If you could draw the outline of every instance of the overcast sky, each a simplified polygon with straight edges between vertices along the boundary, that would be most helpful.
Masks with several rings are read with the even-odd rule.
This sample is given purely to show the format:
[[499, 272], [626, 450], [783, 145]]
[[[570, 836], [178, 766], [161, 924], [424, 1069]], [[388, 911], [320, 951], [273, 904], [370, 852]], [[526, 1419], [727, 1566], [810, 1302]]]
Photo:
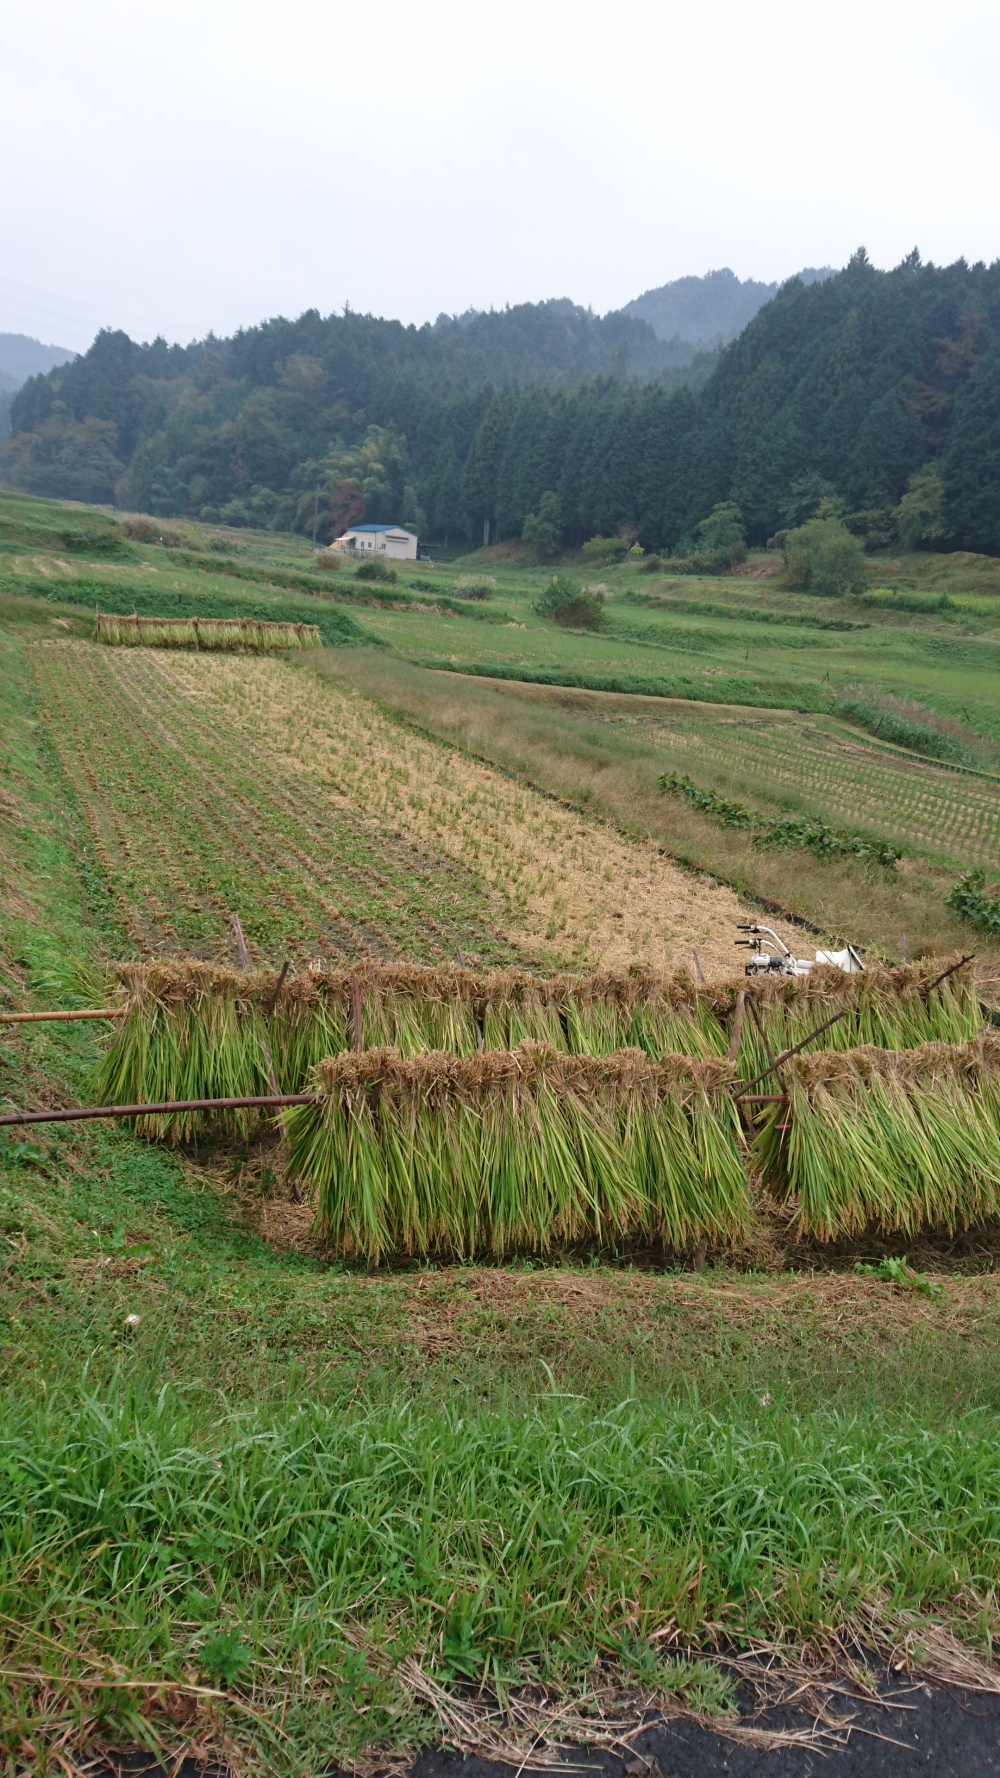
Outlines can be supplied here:
[[282, 313], [350, 307], [419, 322], [447, 312], [567, 295], [602, 312], [674, 277], [729, 264], [741, 277], [782, 278], [804, 264], [841, 264], [862, 241], [877, 265], [895, 265], [914, 245], [935, 262], [1000, 258], [1000, 3], [992, 0], [843, 0], [836, 8], [789, 0], [503, 0], [386, 0], [349, 6], [338, 0], [4, 0], [0, 52], [0, 327], [82, 350], [102, 324], [183, 341]]

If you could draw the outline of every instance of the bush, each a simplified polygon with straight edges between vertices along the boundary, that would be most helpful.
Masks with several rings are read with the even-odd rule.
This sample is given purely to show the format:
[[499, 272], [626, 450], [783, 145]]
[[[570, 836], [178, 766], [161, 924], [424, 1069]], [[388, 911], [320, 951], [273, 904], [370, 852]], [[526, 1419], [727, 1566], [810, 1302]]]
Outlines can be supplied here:
[[740, 509], [732, 502], [724, 502], [716, 505], [706, 519], [702, 520], [695, 528], [696, 539], [695, 556], [704, 560], [703, 572], [722, 571], [741, 562], [746, 554], [743, 518]]
[[658, 554], [654, 553], [644, 559], [641, 565], [642, 572], [651, 574], [661, 572], [663, 565], [661, 558]]
[[909, 476], [907, 491], [900, 501], [894, 515], [901, 547], [908, 552], [932, 544], [944, 533], [944, 514], [945, 492], [942, 480], [934, 468], [927, 467]]
[[549, 558], [557, 553], [561, 538], [562, 523], [561, 502], [554, 492], [548, 491], [542, 495], [537, 514], [530, 514], [526, 517], [522, 531], [522, 541], [533, 549], [539, 559]]
[[492, 598], [497, 583], [495, 577], [485, 576], [462, 576], [458, 581], [455, 587], [455, 595], [459, 598], [467, 600], [485, 601]]
[[989, 885], [984, 871], [980, 870], [971, 873], [962, 878], [954, 885], [947, 898], [947, 904], [977, 929], [987, 933], [1000, 934], [1000, 883]]
[[398, 577], [396, 571], [380, 560], [373, 559], [364, 561], [356, 569], [354, 578], [363, 582], [395, 583]]
[[622, 537], [605, 537], [598, 535], [588, 540], [582, 547], [581, 553], [586, 561], [597, 563], [616, 563], [624, 560], [628, 553], [627, 545]]
[[313, 559], [313, 567], [323, 572], [340, 572], [343, 566], [343, 557], [341, 551], [330, 549], [322, 549], [314, 552]]
[[838, 517], [817, 517], [788, 533], [785, 542], [785, 585], [790, 588], [808, 591], [817, 595], [835, 597], [863, 591], [867, 585], [867, 573], [863, 546]]
[[603, 627], [605, 616], [603, 594], [593, 589], [582, 587], [567, 576], [554, 576], [533, 606], [536, 612], [568, 628], [597, 630]]

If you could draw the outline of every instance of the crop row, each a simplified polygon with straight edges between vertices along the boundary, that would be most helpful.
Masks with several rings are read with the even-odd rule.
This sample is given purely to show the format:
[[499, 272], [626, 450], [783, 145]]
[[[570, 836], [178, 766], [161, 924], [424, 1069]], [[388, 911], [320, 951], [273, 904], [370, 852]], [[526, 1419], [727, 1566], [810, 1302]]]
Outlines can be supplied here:
[[703, 726], [692, 749], [684, 748], [686, 759], [710, 762], [741, 776], [745, 782], [782, 795], [794, 790], [827, 816], [861, 822], [893, 839], [942, 852], [959, 864], [994, 860], [1000, 851], [1000, 798], [997, 787], [988, 781], [968, 779], [914, 762], [861, 758], [832, 739], [827, 743], [798, 729], [792, 732], [783, 727], [755, 729], [751, 738], [738, 729]]
[[143, 657], [112, 655], [72, 644], [54, 644], [35, 651], [34, 665], [53, 741], [90, 824], [100, 858], [134, 942], [141, 950], [179, 949], [216, 956], [229, 945], [229, 915], [238, 911], [249, 940], [262, 955], [415, 955], [435, 959], [454, 956], [457, 947], [496, 962], [512, 954], [496, 933], [504, 923], [504, 904], [466, 869], [405, 846], [366, 823], [354, 808], [334, 807], [309, 780], [293, 782], [266, 751], [183, 695]]

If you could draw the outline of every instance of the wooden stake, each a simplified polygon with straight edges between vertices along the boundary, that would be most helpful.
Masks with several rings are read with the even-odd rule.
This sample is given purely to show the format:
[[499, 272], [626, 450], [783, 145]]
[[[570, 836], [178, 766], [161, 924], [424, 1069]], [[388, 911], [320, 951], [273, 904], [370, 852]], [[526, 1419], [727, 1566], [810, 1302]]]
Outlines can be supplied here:
[[360, 982], [356, 974], [352, 979], [352, 1004], [354, 1049], [360, 1053], [363, 1049], [362, 1020], [362, 1003]]
[[703, 985], [706, 980], [702, 967], [699, 956], [696, 950], [693, 950], [692, 954], [698, 978]]
[[735, 1063], [737, 1058], [742, 1034], [746, 1002], [746, 990], [740, 990], [737, 995], [732, 1038], [728, 1054], [728, 1061]]
[[249, 970], [250, 960], [239, 916], [233, 912], [231, 916], [231, 925], [237, 943], [241, 967]]

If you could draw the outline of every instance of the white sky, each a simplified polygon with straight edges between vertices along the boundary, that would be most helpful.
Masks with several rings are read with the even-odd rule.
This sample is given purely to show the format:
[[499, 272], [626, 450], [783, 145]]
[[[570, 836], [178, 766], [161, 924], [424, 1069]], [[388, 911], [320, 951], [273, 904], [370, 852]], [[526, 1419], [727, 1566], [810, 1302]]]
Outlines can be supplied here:
[[101, 324], [183, 340], [283, 313], [351, 307], [419, 322], [446, 312], [568, 295], [603, 312], [668, 279], [728, 264], [742, 277], [781, 278], [805, 264], [841, 264], [862, 241], [877, 265], [894, 265], [915, 244], [935, 262], [1000, 258], [1000, 5], [994, 0], [847, 0], [832, 8], [798, 0], [503, 0], [379, 0], [369, 5], [326, 0], [3, 0], [0, 60], [0, 326], [82, 350]]

